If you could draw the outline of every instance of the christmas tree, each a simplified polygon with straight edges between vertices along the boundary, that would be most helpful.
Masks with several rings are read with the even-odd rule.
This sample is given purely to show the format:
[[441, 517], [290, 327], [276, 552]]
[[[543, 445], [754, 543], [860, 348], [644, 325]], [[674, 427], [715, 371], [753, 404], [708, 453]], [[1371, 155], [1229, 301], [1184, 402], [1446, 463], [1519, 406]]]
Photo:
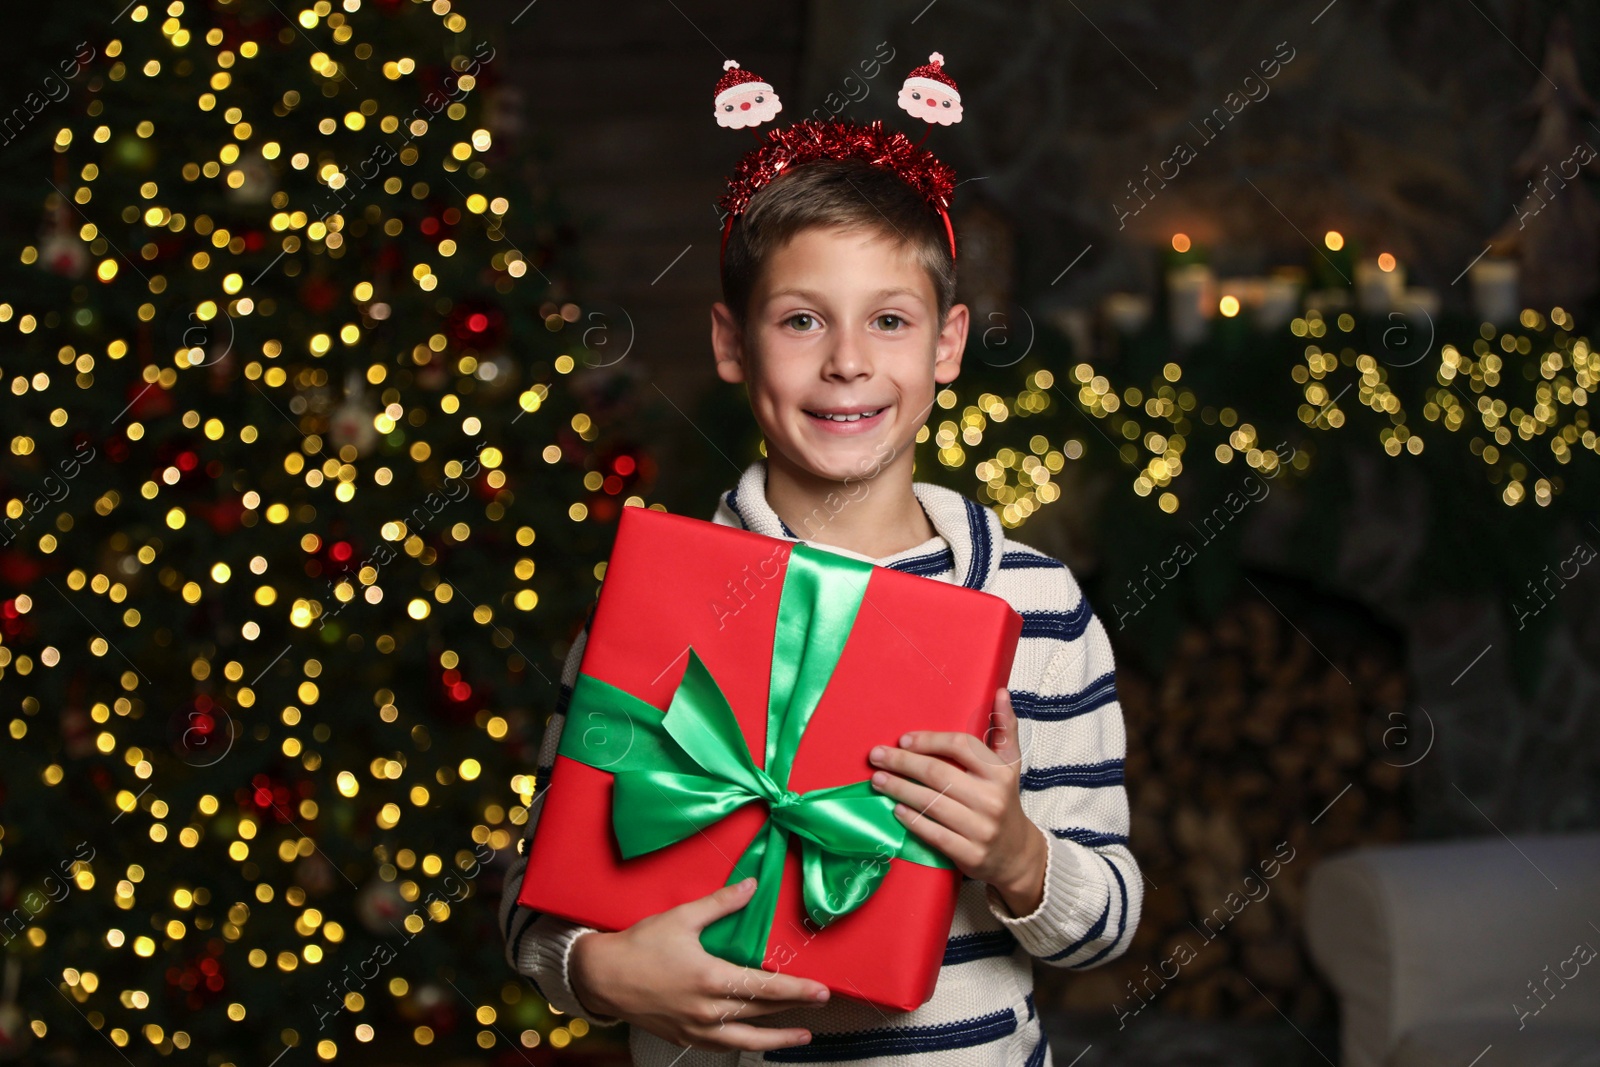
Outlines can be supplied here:
[[569, 230], [535, 170], [516, 170], [497, 142], [516, 117], [495, 87], [501, 58], [446, 0], [324, 0], [293, 10], [265, 0], [121, 4], [81, 20], [98, 28], [87, 54], [72, 57], [75, 93], [47, 115], [53, 162], [38, 241], [23, 248], [0, 283], [6, 464], [0, 478], [0, 680], [8, 737], [0, 751], [0, 914], [12, 1002], [0, 1007], [0, 1059], [30, 1043], [61, 1054], [107, 1042], [130, 1060], [172, 1056], [210, 1064], [267, 1062], [296, 1045], [326, 1061], [395, 1046], [561, 1045], [584, 1033], [581, 1019], [564, 1026], [505, 967], [493, 916], [500, 872], [533, 796], [533, 752], [566, 644], [592, 598], [620, 506], [645, 504], [651, 461], [606, 428], [625, 414], [626, 384], [580, 343], [587, 324], [563, 281]]

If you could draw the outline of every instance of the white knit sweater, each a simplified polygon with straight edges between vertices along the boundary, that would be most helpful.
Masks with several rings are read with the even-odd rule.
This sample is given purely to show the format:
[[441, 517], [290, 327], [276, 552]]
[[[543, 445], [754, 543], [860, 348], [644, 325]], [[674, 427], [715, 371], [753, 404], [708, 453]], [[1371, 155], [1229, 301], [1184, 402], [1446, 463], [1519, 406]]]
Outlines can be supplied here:
[[[1123, 781], [1124, 727], [1114, 685], [1114, 662], [1105, 630], [1066, 565], [1005, 537], [996, 513], [952, 490], [918, 481], [912, 489], [939, 536], [924, 544], [872, 563], [1000, 595], [1023, 616], [1024, 624], [1008, 685], [1019, 722], [1022, 806], [1049, 844], [1043, 899], [1033, 914], [1015, 918], [992, 886], [964, 878], [933, 998], [912, 1012], [892, 1012], [840, 995], [822, 1009], [797, 1009], [754, 1018], [755, 1025], [806, 1027], [814, 1034], [809, 1043], [763, 1053], [686, 1050], [639, 1028], [630, 1028], [630, 1052], [638, 1067], [731, 1067], [780, 1061], [879, 1067], [1049, 1067], [1053, 1062], [1033, 1003], [1032, 959], [1068, 969], [1086, 969], [1120, 955], [1130, 942], [1141, 910], [1143, 879], [1127, 845], [1129, 813]], [[567, 967], [573, 941], [594, 929], [516, 905], [526, 866], [526, 846], [540, 819], [542, 792], [531, 804], [524, 841], [506, 880], [499, 914], [508, 960], [558, 1010], [608, 1027], [620, 1021], [584, 1011], [572, 990]], [[756, 461], [721, 500], [712, 521], [778, 538], [800, 540], [766, 503], [764, 461]], [[536, 773], [541, 788], [549, 778], [588, 632], [585, 627], [566, 658], [557, 707], [547, 723]], [[539, 870], [534, 877], [560, 878], [560, 870]]]

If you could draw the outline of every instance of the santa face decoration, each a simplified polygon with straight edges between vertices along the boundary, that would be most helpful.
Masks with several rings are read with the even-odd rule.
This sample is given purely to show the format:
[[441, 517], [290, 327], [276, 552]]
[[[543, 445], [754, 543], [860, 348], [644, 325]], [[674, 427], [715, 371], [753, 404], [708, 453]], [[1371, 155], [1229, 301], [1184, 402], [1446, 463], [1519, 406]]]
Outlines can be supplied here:
[[717, 84], [714, 105], [716, 121], [720, 126], [734, 129], [758, 126], [775, 118], [782, 108], [781, 101], [771, 85], [752, 73], [739, 67], [737, 61], [727, 60], [724, 65], [725, 73]]
[[943, 69], [943, 56], [937, 52], [930, 55], [930, 63], [913, 69], [904, 82], [897, 100], [898, 106], [911, 115], [928, 123], [948, 126], [960, 122], [962, 114], [961, 98], [955, 83]]

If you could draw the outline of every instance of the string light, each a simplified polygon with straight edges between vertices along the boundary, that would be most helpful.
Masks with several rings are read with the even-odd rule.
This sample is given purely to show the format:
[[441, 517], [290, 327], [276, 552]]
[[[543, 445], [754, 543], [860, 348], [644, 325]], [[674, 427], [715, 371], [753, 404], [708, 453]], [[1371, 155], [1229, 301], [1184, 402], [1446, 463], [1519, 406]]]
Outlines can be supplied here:
[[[1528, 502], [1547, 507], [1565, 486], [1560, 474], [1545, 475], [1522, 453], [1528, 442], [1544, 439], [1556, 464], [1567, 465], [1581, 449], [1600, 454], [1600, 437], [1590, 425], [1586, 402], [1600, 387], [1600, 356], [1563, 308], [1554, 308], [1548, 316], [1527, 308], [1519, 316], [1520, 333], [1484, 324], [1468, 350], [1444, 343], [1433, 366], [1434, 382], [1420, 396], [1421, 419], [1453, 433], [1470, 431], [1469, 452], [1483, 461], [1487, 478], [1508, 507]], [[1129, 485], [1137, 497], [1150, 497], [1163, 512], [1176, 512], [1182, 502], [1174, 487], [1185, 468], [1186, 445], [1195, 432], [1190, 416], [1227, 432], [1208, 453], [1220, 465], [1242, 459], [1249, 468], [1275, 475], [1282, 468], [1304, 473], [1312, 462], [1305, 448], [1285, 457], [1262, 445], [1257, 429], [1231, 406], [1202, 405], [1196, 393], [1181, 384], [1182, 366], [1168, 362], [1146, 391], [1132, 385], [1119, 389], [1087, 360], [1073, 365], [1064, 389], [1047, 369], [1027, 374], [1023, 391], [1008, 399], [988, 392], [918, 435], [917, 443], [932, 440], [940, 464], [960, 470], [994, 424], [1050, 410], [1069, 400], [1081, 414], [1106, 425], [1087, 442], [1108, 444], [1133, 473]], [[1314, 307], [1289, 323], [1292, 336], [1310, 340], [1290, 375], [1303, 389], [1298, 418], [1309, 430], [1332, 431], [1348, 425], [1347, 404], [1357, 403], [1383, 419], [1375, 434], [1378, 445], [1389, 457], [1418, 456], [1426, 441], [1392, 384], [1389, 365], [1347, 343], [1357, 320], [1343, 311], [1331, 323]], [[997, 504], [1004, 525], [1014, 529], [1061, 496], [1057, 476], [1084, 453], [1085, 441], [1071, 437], [1054, 446], [1046, 434], [1034, 434], [1026, 450], [1007, 446], [973, 462], [977, 498]], [[1518, 379], [1533, 380], [1531, 403], [1506, 399], [1501, 388]], [[961, 404], [958, 392], [946, 387], [935, 396], [938, 407], [952, 413]]]

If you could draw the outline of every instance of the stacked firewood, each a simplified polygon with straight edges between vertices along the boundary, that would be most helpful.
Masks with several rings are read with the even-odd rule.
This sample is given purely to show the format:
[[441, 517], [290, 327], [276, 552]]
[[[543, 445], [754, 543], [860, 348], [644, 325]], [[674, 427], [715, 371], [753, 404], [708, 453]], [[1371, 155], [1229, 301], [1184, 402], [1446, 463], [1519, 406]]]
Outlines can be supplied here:
[[1234, 605], [1209, 627], [1187, 630], [1160, 676], [1152, 676], [1119, 648], [1117, 688], [1128, 731], [1126, 775], [1132, 814], [1131, 847], [1146, 877], [1142, 921], [1126, 955], [1084, 973], [1039, 968], [1040, 995], [1074, 1012], [1115, 1015], [1125, 1025], [1150, 1011], [1196, 1018], [1276, 1017], [1277, 1010], [1304, 1024], [1327, 1023], [1333, 1018], [1333, 997], [1308, 958], [1302, 935], [1303, 886], [1318, 859], [1361, 844], [1398, 840], [1405, 834], [1407, 767], [1428, 745], [1427, 723], [1414, 720], [1397, 640], [1374, 624], [1317, 629], [1315, 609], [1295, 627], [1270, 603], [1253, 598]]

